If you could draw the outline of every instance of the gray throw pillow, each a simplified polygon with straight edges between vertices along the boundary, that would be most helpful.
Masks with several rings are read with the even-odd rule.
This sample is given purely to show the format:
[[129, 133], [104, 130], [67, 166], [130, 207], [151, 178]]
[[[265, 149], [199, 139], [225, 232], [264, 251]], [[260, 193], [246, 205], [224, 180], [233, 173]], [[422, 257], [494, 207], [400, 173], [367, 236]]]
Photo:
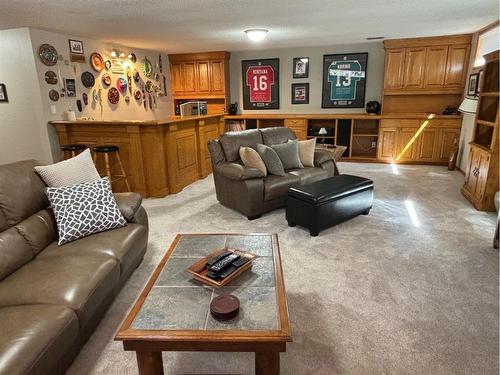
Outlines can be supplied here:
[[95, 182], [59, 187], [48, 187], [46, 191], [50, 204], [53, 210], [57, 225], [59, 234], [58, 244], [61, 245], [92, 234], [125, 226], [126, 222], [117, 205], [112, 193], [109, 179], [106, 177]]
[[256, 148], [258, 153], [264, 162], [268, 172], [275, 175], [284, 176], [285, 174], [284, 168], [282, 163], [278, 155], [275, 150], [268, 146], [261, 144], [257, 144]]
[[299, 154], [299, 146], [297, 140], [292, 140], [282, 144], [271, 145], [271, 147], [277, 154], [282, 163], [284, 169], [287, 170], [291, 169], [304, 168], [303, 164], [301, 162]]

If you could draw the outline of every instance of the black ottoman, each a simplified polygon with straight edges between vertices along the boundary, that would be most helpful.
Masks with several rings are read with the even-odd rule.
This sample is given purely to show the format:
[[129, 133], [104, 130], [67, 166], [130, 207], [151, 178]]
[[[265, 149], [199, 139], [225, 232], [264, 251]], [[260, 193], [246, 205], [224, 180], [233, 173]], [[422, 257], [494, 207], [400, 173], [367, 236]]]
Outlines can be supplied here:
[[311, 236], [317, 236], [320, 231], [344, 221], [360, 214], [368, 214], [372, 206], [373, 198], [373, 181], [365, 178], [351, 175], [343, 174], [315, 182], [311, 184], [299, 187], [289, 188], [286, 205], [286, 218], [289, 226], [294, 226], [298, 224], [309, 229]]

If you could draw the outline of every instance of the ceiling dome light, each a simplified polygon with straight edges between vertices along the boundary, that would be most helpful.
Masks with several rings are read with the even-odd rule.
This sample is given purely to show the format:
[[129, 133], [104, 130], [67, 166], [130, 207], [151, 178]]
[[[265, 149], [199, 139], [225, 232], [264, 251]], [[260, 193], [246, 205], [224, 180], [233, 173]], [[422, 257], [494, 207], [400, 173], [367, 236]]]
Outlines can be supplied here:
[[258, 42], [264, 40], [269, 30], [265, 29], [247, 29], [249, 30], [245, 30], [245, 32], [247, 36], [251, 41]]

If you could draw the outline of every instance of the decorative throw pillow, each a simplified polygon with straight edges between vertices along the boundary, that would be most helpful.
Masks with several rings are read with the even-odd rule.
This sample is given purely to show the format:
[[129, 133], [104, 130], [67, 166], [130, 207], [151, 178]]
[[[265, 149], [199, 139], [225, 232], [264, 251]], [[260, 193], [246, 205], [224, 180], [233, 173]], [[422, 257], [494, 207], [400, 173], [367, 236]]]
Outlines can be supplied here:
[[240, 157], [243, 163], [246, 167], [250, 167], [255, 168], [259, 170], [263, 173], [263, 176], [267, 175], [267, 171], [266, 166], [264, 162], [257, 151], [249, 147], [240, 147], [239, 152]]
[[72, 185], [97, 181], [101, 178], [95, 167], [91, 157], [90, 150], [87, 149], [75, 157], [51, 165], [43, 166], [34, 166], [35, 170], [41, 177], [47, 186], [52, 187], [58, 187]]
[[301, 162], [302, 163], [304, 167], [314, 167], [314, 155], [316, 143], [316, 138], [315, 138], [308, 140], [298, 141], [299, 151], [299, 155]]
[[284, 169], [286, 170], [300, 168], [304, 167], [300, 160], [299, 153], [299, 148], [297, 140], [291, 140], [286, 143], [271, 145], [271, 147], [277, 154], [282, 163]]
[[59, 187], [48, 187], [46, 191], [50, 204], [53, 210], [57, 225], [59, 234], [58, 244], [61, 245], [92, 234], [125, 226], [126, 222], [117, 205], [112, 193], [109, 179], [106, 177], [95, 182]]
[[257, 151], [260, 156], [264, 162], [268, 172], [275, 175], [284, 176], [285, 172], [281, 161], [276, 152], [271, 147], [261, 144], [257, 144]]

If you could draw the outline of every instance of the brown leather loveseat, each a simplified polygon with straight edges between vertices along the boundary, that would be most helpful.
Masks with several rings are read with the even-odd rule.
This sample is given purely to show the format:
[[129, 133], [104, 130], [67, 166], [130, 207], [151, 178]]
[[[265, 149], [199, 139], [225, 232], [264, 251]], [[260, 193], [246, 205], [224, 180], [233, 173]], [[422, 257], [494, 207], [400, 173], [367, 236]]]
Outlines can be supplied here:
[[255, 148], [257, 144], [274, 145], [288, 142], [297, 138], [292, 130], [286, 127], [273, 127], [275, 128], [256, 129], [234, 132], [227, 132], [218, 139], [209, 141], [208, 146], [211, 157], [212, 166], [217, 198], [220, 203], [245, 215], [251, 220], [260, 217], [264, 213], [285, 205], [287, 192], [289, 187], [303, 185], [324, 179], [338, 174], [338, 170], [330, 153], [326, 151], [315, 151], [314, 158], [314, 167], [306, 167], [302, 169], [287, 170], [285, 176], [269, 175], [260, 178], [257, 169], [244, 166], [239, 157], [239, 150], [242, 146]]
[[148, 220], [139, 195], [135, 193], [116, 194], [116, 199], [122, 213], [128, 222], [127, 226], [89, 236], [61, 246], [57, 246], [57, 228], [44, 191], [45, 185], [34, 171], [35, 161], [23, 161], [0, 166], [0, 374], [59, 374], [64, 372], [97, 325], [116, 294], [127, 279], [140, 263], [146, 250], [148, 238]]

